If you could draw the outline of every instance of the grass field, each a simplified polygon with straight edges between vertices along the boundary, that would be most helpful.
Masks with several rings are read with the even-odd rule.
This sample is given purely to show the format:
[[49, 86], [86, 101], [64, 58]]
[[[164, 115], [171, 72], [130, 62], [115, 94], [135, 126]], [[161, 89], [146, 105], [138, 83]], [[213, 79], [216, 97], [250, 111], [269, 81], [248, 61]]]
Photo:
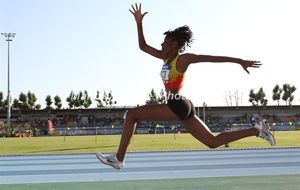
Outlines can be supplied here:
[[218, 190], [299, 190], [299, 175], [285, 175], [283, 176], [262, 176], [232, 177], [203, 178], [193, 179], [176, 179], [154, 180], [112, 181], [85, 182], [65, 183], [53, 183], [31, 184], [22, 184], [4, 185], [0, 185], [0, 188], [7, 190], [37, 190], [41, 189], [46, 190], [97, 190], [101, 189], [106, 190], [158, 190], [162, 189], [167, 190], [197, 190], [201, 189]]
[[[252, 189], [267, 190], [278, 190], [276, 189], [294, 190], [299, 189], [299, 175], [273, 175], [269, 176], [245, 176], [223, 177], [196, 178], [192, 179], [170, 179], [148, 180], [112, 181], [70, 182], [33, 183], [25, 184], [0, 184], [0, 190], [32, 190], [36, 189], [53, 190], [74, 190], [85, 189], [92, 190], [96, 189], [115, 190], [121, 189], [126, 190], [141, 189], [146, 190], [163, 189], [182, 190], [211, 189], [225, 190], [229, 189], [244, 190]], [[117, 150], [120, 138], [120, 135], [107, 135], [105, 136], [84, 136], [50, 137], [14, 138], [0, 138], [0, 155], [33, 154], [55, 154], [78, 153], [113, 152]], [[176, 140], [173, 134], [160, 135], [135, 135], [129, 147], [129, 152], [154, 151], [191, 150], [210, 149], [197, 141], [189, 134], [176, 134]], [[288, 132], [275, 132], [277, 147], [300, 147], [300, 131]], [[256, 137], [250, 137], [229, 144], [231, 148], [257, 148], [270, 147], [267, 141], [262, 140]]]
[[[120, 135], [101, 135], [97, 136], [69, 136], [65, 137], [61, 136], [57, 137], [42, 137], [20, 138], [0, 138], [0, 155], [31, 154], [50, 154], [73, 153], [83, 153], [106, 152], [114, 152], [117, 150], [120, 138]], [[160, 151], [183, 150], [192, 150], [209, 149], [205, 146], [196, 140], [189, 134], [176, 134], [176, 140], [173, 134], [160, 134], [158, 135], [135, 135], [129, 147], [129, 152], [152, 151]], [[276, 130], [275, 135], [277, 143], [276, 147], [281, 147], [300, 146], [300, 131], [291, 131], [277, 132]], [[253, 148], [270, 147], [267, 142], [256, 137], [250, 137], [229, 144], [231, 148]], [[225, 148], [223, 146], [219, 148]]]

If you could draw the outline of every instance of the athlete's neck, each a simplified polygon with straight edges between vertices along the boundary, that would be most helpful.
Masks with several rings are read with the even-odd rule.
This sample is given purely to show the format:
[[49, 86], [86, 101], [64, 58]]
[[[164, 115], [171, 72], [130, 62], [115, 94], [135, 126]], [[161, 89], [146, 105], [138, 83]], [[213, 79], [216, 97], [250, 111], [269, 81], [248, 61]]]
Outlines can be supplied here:
[[166, 55], [164, 58], [164, 60], [167, 61], [168, 64], [172, 62], [178, 55], [178, 53], [172, 53], [174, 54]]

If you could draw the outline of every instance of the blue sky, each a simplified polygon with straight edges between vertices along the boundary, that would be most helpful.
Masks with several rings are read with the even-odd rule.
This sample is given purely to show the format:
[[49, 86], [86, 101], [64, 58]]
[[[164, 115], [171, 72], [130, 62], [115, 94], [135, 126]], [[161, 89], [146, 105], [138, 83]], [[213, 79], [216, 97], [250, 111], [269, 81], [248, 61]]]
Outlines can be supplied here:
[[[119, 106], [129, 105], [144, 104], [152, 87], [158, 92], [163, 88], [159, 75], [162, 61], [142, 52], [138, 48], [136, 27], [134, 19], [128, 10], [135, 1], [119, 0], [25, 0], [0, 0], [0, 32], [13, 32], [17, 34], [11, 45], [11, 91], [13, 99], [18, 97], [19, 93], [30, 91], [36, 94], [39, 103], [44, 107], [47, 94], [53, 97], [58, 94], [63, 100], [63, 106], [66, 107], [65, 100], [72, 90], [76, 93], [80, 90], [87, 90], [94, 99], [97, 89], [101, 92], [111, 90]], [[251, 60], [260, 60], [263, 64], [260, 69], [250, 69], [250, 75], [243, 71], [239, 65], [228, 63], [220, 63], [216, 64], [204, 63], [192, 65], [187, 72], [183, 93], [197, 105], [201, 105], [204, 101], [210, 106], [226, 105], [224, 95], [237, 90], [242, 97], [241, 105], [251, 105], [248, 101], [249, 90], [252, 88], [256, 91], [263, 86], [271, 105], [276, 103], [271, 99], [273, 86], [288, 83], [300, 88], [300, 80], [298, 74], [300, 34], [299, 13], [300, 2], [296, 0], [190, 0], [183, 1], [175, 0], [155, 1], [151, 0], [140, 1], [144, 10], [149, 12], [144, 19], [144, 31], [147, 43], [159, 49], [165, 31], [184, 25], [189, 25], [194, 33], [194, 43], [186, 52], [202, 54], [231, 56]], [[0, 48], [0, 91], [7, 95], [7, 43], [1, 35]], [[298, 88], [295, 93], [294, 105], [300, 103], [300, 92]]]

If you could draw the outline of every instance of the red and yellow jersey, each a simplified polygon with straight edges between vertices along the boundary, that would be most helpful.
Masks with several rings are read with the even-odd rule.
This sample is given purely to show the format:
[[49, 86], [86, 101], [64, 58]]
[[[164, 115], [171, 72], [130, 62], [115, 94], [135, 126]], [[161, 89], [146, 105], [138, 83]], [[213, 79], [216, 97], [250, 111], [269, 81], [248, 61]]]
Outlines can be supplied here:
[[183, 85], [184, 73], [181, 73], [177, 71], [176, 67], [178, 58], [179, 58], [179, 55], [177, 55], [173, 61], [169, 64], [167, 64], [167, 59], [165, 62], [164, 60], [164, 65], [162, 67], [161, 73], [161, 77], [165, 86], [165, 88], [166, 90], [171, 89], [181, 89]]

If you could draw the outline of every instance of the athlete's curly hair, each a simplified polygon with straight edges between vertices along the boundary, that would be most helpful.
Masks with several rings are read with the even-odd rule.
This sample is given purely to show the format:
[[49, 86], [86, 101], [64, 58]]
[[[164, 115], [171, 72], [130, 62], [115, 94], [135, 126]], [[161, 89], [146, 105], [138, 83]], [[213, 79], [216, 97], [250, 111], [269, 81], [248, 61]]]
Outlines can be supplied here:
[[176, 41], [181, 48], [180, 52], [186, 51], [185, 50], [186, 47], [190, 47], [190, 43], [191, 44], [193, 40], [192, 35], [193, 37], [193, 34], [189, 27], [190, 26], [184, 25], [184, 26], [176, 28], [177, 29], [167, 31], [163, 34], [167, 36], [165, 37], [170, 37], [172, 39]]

